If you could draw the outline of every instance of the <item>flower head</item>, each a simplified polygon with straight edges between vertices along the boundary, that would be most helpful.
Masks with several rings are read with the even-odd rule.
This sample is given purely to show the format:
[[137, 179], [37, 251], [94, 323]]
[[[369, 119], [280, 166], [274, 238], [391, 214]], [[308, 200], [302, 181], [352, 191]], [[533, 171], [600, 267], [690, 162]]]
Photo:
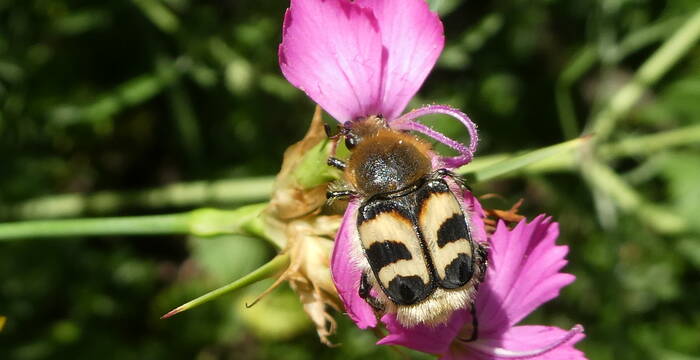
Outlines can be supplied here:
[[[439, 355], [448, 359], [534, 358], [543, 359], [586, 359], [583, 354], [572, 346], [584, 337], [580, 324], [567, 331], [556, 327], [544, 326], [516, 326], [516, 324], [542, 304], [558, 296], [560, 289], [575, 280], [573, 275], [559, 272], [566, 263], [567, 247], [554, 245], [558, 234], [558, 224], [541, 215], [529, 223], [522, 221], [512, 230], [500, 221], [495, 232], [488, 238], [490, 247], [488, 268], [485, 281], [481, 284], [475, 300], [475, 311], [478, 321], [478, 340], [468, 342], [473, 330], [471, 313], [466, 309], [455, 313], [447, 324], [437, 327], [420, 326], [408, 329], [401, 326], [392, 315], [386, 315], [381, 319], [389, 330], [389, 335], [380, 340], [378, 344], [396, 344]], [[479, 204], [469, 195], [466, 202], [472, 204], [472, 224], [483, 234], [483, 217]]]
[[[443, 26], [437, 15], [429, 10], [427, 3], [423, 0], [292, 0], [284, 21], [282, 42], [279, 48], [279, 61], [284, 76], [295, 86], [302, 90], [340, 123], [344, 124], [373, 115], [382, 115], [393, 129], [420, 132], [441, 142], [459, 152], [460, 156], [439, 158], [434, 163], [436, 167], [457, 167], [470, 162], [478, 141], [475, 126], [465, 114], [448, 106], [431, 105], [400, 116], [405, 107], [418, 90], [433, 67], [444, 46]], [[472, 143], [468, 147], [414, 121], [418, 117], [439, 112], [454, 117], [463, 123], [470, 133]]]
[[[434, 155], [432, 169], [444, 168], [453, 169], [470, 162], [478, 142], [475, 124], [459, 110], [443, 105], [430, 105], [401, 115], [408, 102], [420, 87], [435, 63], [444, 45], [443, 27], [437, 15], [431, 12], [424, 0], [292, 0], [285, 16], [282, 42], [279, 49], [279, 59], [283, 74], [292, 84], [302, 90], [344, 126], [351, 127], [354, 121], [381, 115], [391, 129], [421, 133], [456, 150], [460, 155], [449, 157]], [[455, 311], [445, 325], [405, 327], [389, 312], [380, 319], [390, 332], [378, 344], [397, 344], [446, 357], [483, 359], [525, 357], [558, 358], [584, 358], [572, 345], [584, 336], [579, 325], [568, 331], [546, 326], [514, 326], [539, 305], [557, 296], [560, 289], [574, 280], [572, 275], [559, 272], [566, 262], [567, 247], [554, 245], [558, 232], [557, 224], [542, 215], [529, 223], [521, 222], [512, 231], [501, 222], [492, 236], [487, 234], [484, 224], [484, 214], [478, 202], [467, 191], [462, 206], [471, 219], [472, 235], [475, 241], [490, 244], [489, 263], [485, 282], [481, 284], [475, 299], [475, 313], [479, 322], [478, 339], [469, 341], [474, 332], [470, 309]], [[336, 237], [330, 266], [335, 286], [348, 314], [360, 328], [376, 327], [378, 322], [373, 308], [357, 294], [362, 271], [351, 256], [354, 241], [358, 239], [356, 221], [360, 198], [351, 198]], [[454, 117], [466, 127], [471, 139], [468, 147], [416, 121], [421, 116], [437, 113]]]

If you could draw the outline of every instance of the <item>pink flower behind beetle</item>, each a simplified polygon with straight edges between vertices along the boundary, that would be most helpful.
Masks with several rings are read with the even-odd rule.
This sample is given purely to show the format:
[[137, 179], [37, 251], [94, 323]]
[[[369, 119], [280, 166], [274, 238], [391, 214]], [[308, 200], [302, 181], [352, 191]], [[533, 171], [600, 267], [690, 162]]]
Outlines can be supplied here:
[[[302, 90], [339, 122], [343, 124], [374, 115], [382, 115], [392, 129], [422, 133], [458, 151], [459, 155], [452, 157], [435, 156], [432, 167], [453, 169], [470, 162], [478, 142], [476, 127], [465, 114], [448, 106], [431, 105], [400, 115], [420, 87], [435, 63], [444, 45], [443, 27], [437, 15], [431, 12], [423, 0], [292, 0], [284, 21], [282, 42], [279, 49], [279, 59], [283, 74], [292, 84]], [[479, 322], [479, 340], [468, 342], [472, 321], [468, 309], [455, 312], [446, 325], [435, 327], [418, 326], [411, 328], [402, 327], [390, 313], [381, 318], [390, 333], [378, 344], [395, 344], [446, 357], [483, 359], [492, 358], [536, 357], [549, 359], [584, 358], [583, 354], [573, 348], [573, 344], [583, 338], [581, 327], [577, 325], [568, 332], [555, 327], [514, 325], [540, 305], [557, 296], [560, 289], [574, 280], [574, 276], [558, 272], [566, 262], [564, 258], [568, 248], [554, 245], [558, 232], [557, 224], [544, 217], [538, 217], [530, 223], [521, 223], [512, 230], [500, 223], [494, 235], [486, 236], [480, 204], [467, 193], [464, 205], [472, 220], [472, 232], [476, 241], [488, 241], [491, 246], [486, 281], [482, 283], [476, 298], [476, 311]], [[361, 272], [350, 256], [351, 241], [357, 241], [355, 225], [359, 199], [351, 199], [336, 237], [331, 263], [333, 279], [348, 314], [360, 328], [376, 327], [377, 321], [372, 308], [357, 294]], [[434, 113], [447, 114], [457, 119], [468, 129], [471, 139], [468, 147], [416, 121], [419, 117]]]
[[[556, 246], [555, 241], [558, 236], [558, 224], [541, 215], [529, 223], [522, 221], [511, 231], [500, 221], [494, 234], [488, 236], [489, 250], [489, 264], [485, 281], [481, 284], [475, 300], [478, 322], [478, 339], [474, 341], [464, 341], [470, 338], [472, 330], [472, 317], [467, 309], [456, 312], [446, 325], [435, 327], [420, 326], [408, 329], [401, 326], [392, 315], [385, 315], [382, 319], [389, 331], [389, 335], [380, 340], [379, 344], [401, 345], [421, 351], [439, 355], [446, 359], [497, 359], [501, 358], [556, 359], [585, 359], [585, 355], [572, 346], [584, 337], [582, 327], [578, 324], [568, 331], [556, 327], [528, 325], [524, 326], [514, 326], [521, 320], [542, 304], [558, 296], [559, 290], [575, 280], [575, 276], [559, 272], [566, 263], [565, 256], [568, 251], [567, 246]], [[479, 204], [471, 195], [466, 195], [465, 204], [472, 209], [471, 221], [476, 237], [487, 236], [484, 230], [483, 213]]]

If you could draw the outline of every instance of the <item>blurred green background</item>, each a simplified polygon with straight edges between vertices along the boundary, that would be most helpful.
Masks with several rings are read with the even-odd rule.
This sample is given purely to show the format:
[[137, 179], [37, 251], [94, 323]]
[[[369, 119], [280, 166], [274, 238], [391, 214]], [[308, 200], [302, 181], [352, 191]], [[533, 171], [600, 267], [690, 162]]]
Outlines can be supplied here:
[[[278, 171], [284, 149], [304, 135], [314, 104], [281, 77], [276, 58], [286, 0], [108, 0], [102, 1], [0, 0], [0, 222], [51, 218], [167, 214], [207, 206], [226, 208], [264, 200], [270, 177]], [[623, 113], [595, 147], [572, 163], [536, 168], [473, 186], [477, 194], [498, 193], [503, 197], [486, 203], [501, 209], [524, 197], [523, 213], [531, 217], [545, 211], [561, 222], [561, 242], [570, 246], [568, 271], [578, 277], [558, 298], [536, 312], [526, 322], [568, 327], [579, 322], [586, 327], [587, 339], [578, 346], [592, 359], [700, 359], [700, 50], [696, 44], [682, 50], [657, 81], [641, 82], [639, 102]], [[393, 349], [374, 346], [375, 335], [358, 330], [341, 315], [336, 348], [321, 346], [294, 293], [283, 287], [248, 311], [243, 304], [265, 288], [263, 283], [167, 320], [158, 320], [166, 311], [254, 269], [275, 254], [267, 243], [248, 237], [115, 236], [40, 238], [0, 242], [0, 314], [9, 318], [0, 336], [0, 359], [335, 359], [401, 358]], [[482, 140], [478, 155], [485, 157], [548, 146], [593, 130], [615, 96], [684, 23], [698, 22], [698, 0], [617, 0], [583, 1], [549, 0], [489, 1], [436, 0], [430, 5], [442, 15], [448, 42], [437, 66], [411, 106], [436, 102], [462, 108], [479, 126]], [[469, 140], [460, 126], [444, 120], [434, 126], [463, 141]], [[404, 356], [423, 358], [421, 354], [405, 351]]]

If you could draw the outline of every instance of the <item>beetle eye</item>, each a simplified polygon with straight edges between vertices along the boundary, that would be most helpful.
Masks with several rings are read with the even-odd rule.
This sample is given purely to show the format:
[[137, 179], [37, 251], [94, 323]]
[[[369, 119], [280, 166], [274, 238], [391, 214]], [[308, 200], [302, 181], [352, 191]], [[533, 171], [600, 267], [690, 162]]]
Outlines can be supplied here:
[[356, 146], [358, 141], [356, 137], [354, 136], [346, 136], [345, 139], [345, 146], [350, 150], [351, 150]]

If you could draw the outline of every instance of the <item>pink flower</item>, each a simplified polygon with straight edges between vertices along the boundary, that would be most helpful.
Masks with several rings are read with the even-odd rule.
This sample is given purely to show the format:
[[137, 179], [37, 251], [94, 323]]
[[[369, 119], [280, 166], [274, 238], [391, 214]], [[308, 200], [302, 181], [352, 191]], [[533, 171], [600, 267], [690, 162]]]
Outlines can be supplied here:
[[[470, 162], [478, 142], [476, 127], [465, 114], [448, 106], [431, 105], [401, 115], [406, 105], [420, 87], [435, 63], [444, 45], [443, 27], [437, 15], [431, 12], [424, 0], [293, 0], [285, 15], [282, 42], [279, 49], [279, 59], [284, 76], [342, 124], [375, 115], [382, 115], [392, 129], [420, 132], [458, 151], [460, 155], [452, 157], [435, 156], [432, 167], [453, 169]], [[502, 222], [491, 237], [485, 233], [481, 206], [468, 192], [464, 206], [472, 218], [472, 230], [475, 241], [490, 242], [489, 263], [485, 282], [481, 284], [476, 297], [476, 311], [479, 322], [478, 340], [466, 342], [472, 322], [469, 310], [456, 311], [446, 325], [435, 327], [418, 326], [409, 329], [401, 326], [391, 313], [381, 318], [390, 333], [378, 344], [396, 344], [450, 358], [475, 358], [479, 359], [529, 357], [537, 357], [545, 359], [584, 358], [582, 353], [573, 348], [573, 344], [583, 338], [582, 327], [576, 326], [568, 331], [548, 326], [514, 326], [539, 305], [557, 296], [560, 289], [574, 280], [574, 276], [558, 272], [566, 263], [567, 246], [555, 246], [558, 226], [542, 215], [529, 223], [522, 222], [510, 231]], [[352, 198], [349, 203], [335, 241], [331, 262], [333, 279], [348, 314], [360, 328], [377, 327], [377, 320], [371, 307], [358, 294], [361, 272], [350, 256], [353, 241], [357, 241], [356, 217], [360, 199]], [[425, 115], [434, 113], [449, 115], [461, 121], [470, 133], [471, 141], [468, 147], [414, 120]]]
[[[344, 123], [374, 115], [382, 115], [393, 129], [420, 132], [441, 142], [458, 151], [460, 155], [453, 157], [440, 157], [435, 162], [436, 167], [455, 168], [470, 162], [478, 141], [475, 126], [464, 113], [447, 106], [437, 105], [428, 106], [400, 116], [409, 101], [420, 87], [434, 65], [444, 46], [443, 26], [436, 14], [431, 13], [425, 0], [292, 0], [284, 19], [282, 43], [279, 48], [279, 61], [284, 76], [295, 86], [303, 91], [339, 122]], [[446, 114], [456, 118], [464, 124], [471, 136], [470, 147], [465, 146], [422, 124], [412, 121], [417, 118], [432, 113]]]
[[[578, 325], [567, 331], [556, 327], [542, 326], [514, 326], [542, 304], [558, 296], [560, 289], [576, 279], [573, 275], [559, 272], [566, 263], [565, 257], [569, 247], [554, 245], [558, 234], [558, 224], [541, 215], [529, 223], [522, 221], [511, 231], [501, 221], [493, 235], [489, 236], [489, 264], [485, 281], [481, 284], [475, 300], [476, 312], [479, 323], [478, 340], [469, 342], [464, 340], [471, 335], [472, 319], [469, 311], [465, 309], [455, 313], [447, 324], [437, 327], [420, 326], [408, 329], [401, 326], [391, 314], [381, 317], [390, 333], [377, 343], [400, 345], [438, 355], [446, 359], [490, 359], [513, 358], [558, 359], [585, 359], [584, 354], [572, 346], [584, 337], [582, 326]], [[481, 207], [473, 197], [467, 195], [466, 202], [472, 206], [472, 225], [484, 236]]]
[[[467, 193], [464, 204], [470, 211], [473, 235], [476, 240], [487, 239], [489, 244], [489, 264], [485, 280], [480, 286], [475, 300], [476, 312], [479, 323], [478, 340], [469, 342], [460, 339], [468, 339], [471, 334], [472, 319], [468, 309], [455, 312], [449, 322], [439, 327], [419, 326], [405, 329], [392, 314], [386, 314], [381, 319], [390, 333], [377, 344], [405, 346], [420, 351], [438, 355], [447, 359], [489, 359], [512, 358], [562, 359], [585, 359], [585, 355], [572, 346], [583, 338], [583, 329], [579, 324], [567, 331], [556, 327], [542, 326], [514, 326], [542, 304], [558, 296], [559, 290], [576, 279], [573, 275], [559, 272], [566, 263], [565, 257], [569, 247], [554, 245], [558, 234], [558, 224], [543, 215], [539, 216], [529, 223], [523, 221], [511, 230], [500, 222], [494, 234], [488, 236], [485, 231], [481, 206], [471, 194]], [[353, 218], [346, 215], [338, 233], [331, 263], [333, 276], [339, 293], [345, 304], [347, 313], [360, 328], [375, 327], [377, 323], [373, 310], [356, 292], [361, 274], [347, 254], [354, 239]], [[351, 204], [349, 211], [356, 211], [358, 204]]]

